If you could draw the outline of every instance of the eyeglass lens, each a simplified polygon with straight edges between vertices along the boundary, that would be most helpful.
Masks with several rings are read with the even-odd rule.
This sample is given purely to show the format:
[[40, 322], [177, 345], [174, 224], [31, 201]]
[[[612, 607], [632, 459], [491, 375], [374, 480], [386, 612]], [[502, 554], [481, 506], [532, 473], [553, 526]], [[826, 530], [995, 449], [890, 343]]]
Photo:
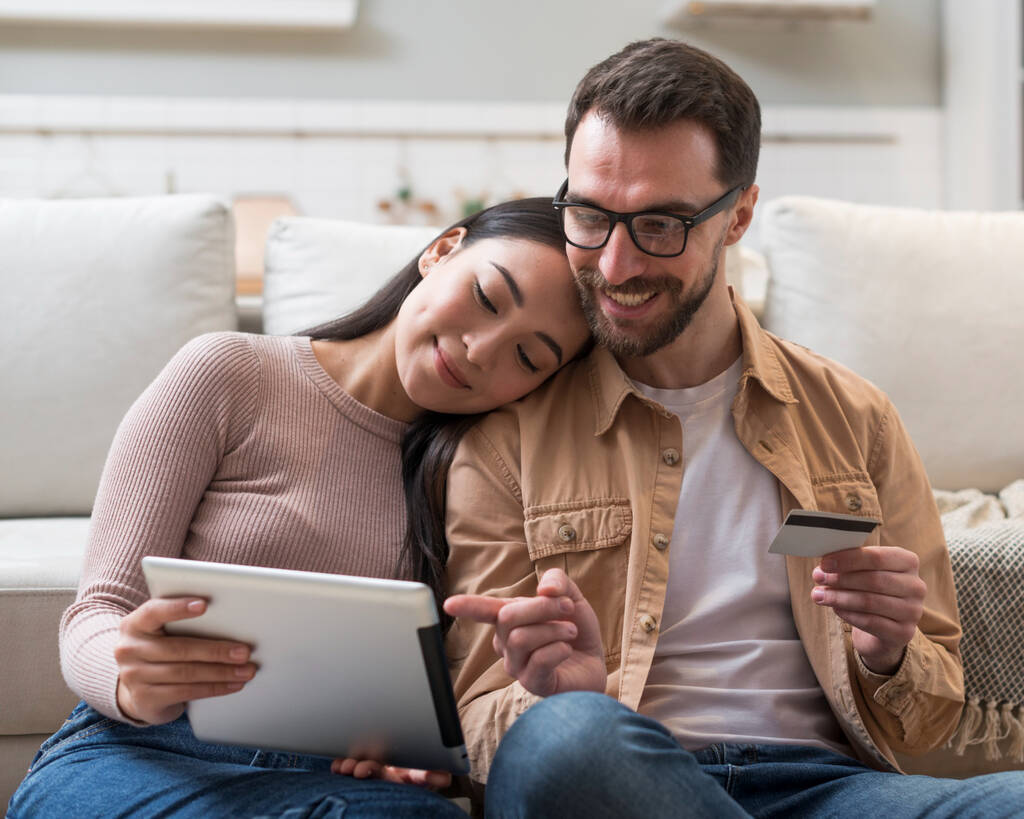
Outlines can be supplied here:
[[[682, 221], [663, 215], [651, 213], [633, 215], [631, 225], [633, 238], [641, 250], [650, 253], [663, 255], [676, 254], [682, 251], [686, 240], [686, 229]], [[609, 217], [601, 211], [587, 206], [572, 205], [564, 207], [564, 229], [567, 239], [572, 243], [585, 248], [596, 248], [602, 246], [610, 235], [612, 225]]]

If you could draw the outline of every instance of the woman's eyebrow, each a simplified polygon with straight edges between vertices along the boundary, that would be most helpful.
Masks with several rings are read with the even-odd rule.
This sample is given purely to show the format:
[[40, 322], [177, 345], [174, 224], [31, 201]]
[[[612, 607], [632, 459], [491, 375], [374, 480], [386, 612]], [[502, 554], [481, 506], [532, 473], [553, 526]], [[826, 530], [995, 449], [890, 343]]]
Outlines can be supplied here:
[[535, 334], [545, 345], [549, 347], [556, 356], [558, 364], [558, 368], [562, 366], [563, 354], [561, 346], [551, 337], [545, 333], [538, 331]]
[[[518, 286], [510, 272], [503, 266], [492, 260], [490, 263], [501, 275], [507, 285], [516, 306], [521, 308], [523, 305], [523, 299], [522, 294]], [[543, 332], [538, 331], [534, 334], [555, 354], [560, 368], [563, 358], [563, 352], [561, 346], [550, 336]]]
[[492, 266], [501, 274], [511, 294], [513, 301], [517, 307], [523, 307], [523, 299], [522, 294], [517, 284], [512, 276], [506, 268], [496, 262], [491, 261]]

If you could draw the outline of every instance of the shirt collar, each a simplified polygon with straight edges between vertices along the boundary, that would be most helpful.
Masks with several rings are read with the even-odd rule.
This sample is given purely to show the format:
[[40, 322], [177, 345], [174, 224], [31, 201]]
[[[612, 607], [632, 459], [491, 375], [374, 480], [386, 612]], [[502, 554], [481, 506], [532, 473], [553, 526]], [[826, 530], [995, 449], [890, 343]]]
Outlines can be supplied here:
[[744, 389], [749, 378], [755, 378], [770, 396], [780, 403], [787, 404], [799, 403], [792, 393], [789, 381], [780, 362], [775, 348], [777, 340], [760, 326], [757, 319], [746, 304], [738, 297], [730, 285], [729, 291], [739, 322], [743, 351], [743, 372], [740, 378], [740, 390]]
[[[738, 320], [741, 334], [743, 364], [739, 388], [741, 393], [754, 378], [774, 400], [786, 404], [797, 403], [775, 351], [772, 337], [761, 328], [756, 318], [747, 306], [730, 287], [729, 291]], [[652, 402], [636, 389], [615, 358], [607, 349], [597, 346], [588, 357], [590, 387], [595, 407], [595, 435], [602, 435], [611, 427], [625, 398], [631, 394], [660, 412], [668, 414], [667, 410]]]

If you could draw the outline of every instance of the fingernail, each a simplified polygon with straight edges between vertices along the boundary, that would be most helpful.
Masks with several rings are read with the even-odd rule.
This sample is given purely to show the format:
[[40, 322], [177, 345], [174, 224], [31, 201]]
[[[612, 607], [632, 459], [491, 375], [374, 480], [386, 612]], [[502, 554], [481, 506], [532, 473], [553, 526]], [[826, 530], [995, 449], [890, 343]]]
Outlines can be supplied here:
[[563, 597], [558, 600], [558, 607], [561, 612], [567, 614], [573, 611], [573, 605], [572, 601], [568, 598]]
[[191, 600], [187, 605], [187, 611], [194, 613], [201, 613], [205, 606], [205, 601], [201, 600]]
[[241, 690], [244, 686], [244, 683], [237, 683], [231, 682], [233, 683], [227, 683], [226, 686], [227, 689], [232, 692]]
[[234, 672], [237, 677], [250, 678], [254, 672], [254, 668], [251, 666], [240, 666], [235, 668]]
[[826, 578], [826, 574], [820, 567], [815, 567], [812, 573], [812, 579], [817, 583], [824, 583]]
[[248, 653], [248, 649], [241, 646], [233, 647], [229, 652], [230, 659], [241, 660], [246, 660]]
[[812, 599], [815, 603], [821, 604], [824, 600], [825, 596], [825, 590], [821, 588], [814, 588], [811, 593]]

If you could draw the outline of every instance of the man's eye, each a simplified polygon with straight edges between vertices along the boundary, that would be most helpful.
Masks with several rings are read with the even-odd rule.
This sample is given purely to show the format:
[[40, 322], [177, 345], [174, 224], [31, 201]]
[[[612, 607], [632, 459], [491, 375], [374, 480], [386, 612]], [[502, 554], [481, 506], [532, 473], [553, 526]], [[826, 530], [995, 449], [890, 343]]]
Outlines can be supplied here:
[[521, 361], [531, 373], [537, 373], [541, 370], [535, 366], [526, 354], [521, 345], [517, 345], [517, 353]]
[[578, 207], [571, 210], [571, 215], [574, 221], [579, 225], [583, 227], [590, 227], [601, 226], [606, 223], [607, 218], [603, 213], [585, 208]]
[[634, 222], [634, 230], [639, 233], [654, 235], [665, 235], [682, 229], [682, 223], [676, 220], [667, 218], [652, 216], [645, 216], [647, 217], [637, 218]]
[[474, 281], [473, 288], [475, 298], [482, 307], [492, 313], [497, 314], [497, 310], [493, 303], [488, 299], [478, 281]]

